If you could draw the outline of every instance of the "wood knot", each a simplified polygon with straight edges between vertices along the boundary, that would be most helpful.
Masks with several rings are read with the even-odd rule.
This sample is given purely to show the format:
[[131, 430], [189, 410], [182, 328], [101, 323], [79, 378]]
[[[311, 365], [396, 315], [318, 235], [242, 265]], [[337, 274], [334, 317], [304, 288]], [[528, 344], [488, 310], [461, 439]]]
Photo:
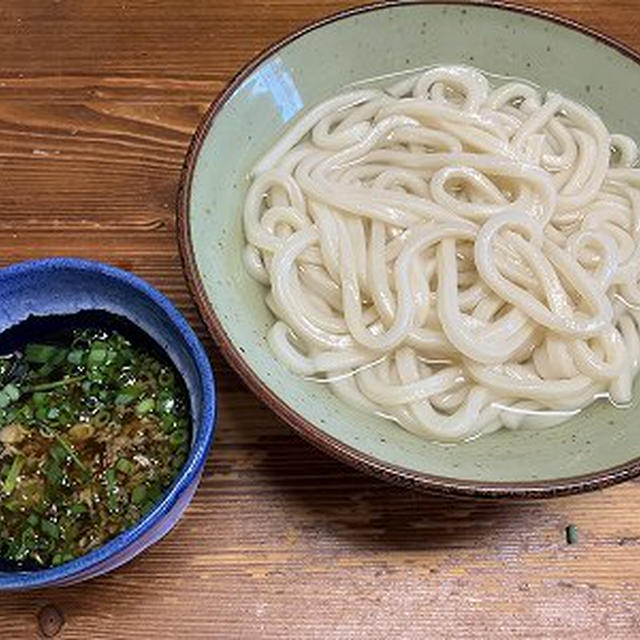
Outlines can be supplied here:
[[65, 621], [64, 615], [60, 609], [54, 605], [50, 604], [43, 607], [38, 614], [39, 629], [44, 637], [49, 638], [56, 636], [60, 631], [64, 625]]

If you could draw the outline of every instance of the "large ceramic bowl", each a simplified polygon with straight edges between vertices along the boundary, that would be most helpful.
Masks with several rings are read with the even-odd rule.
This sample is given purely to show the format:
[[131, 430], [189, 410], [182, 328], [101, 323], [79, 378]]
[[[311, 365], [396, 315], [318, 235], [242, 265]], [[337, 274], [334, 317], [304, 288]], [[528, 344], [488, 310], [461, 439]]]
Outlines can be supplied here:
[[462, 495], [538, 497], [580, 492], [609, 485], [640, 473], [640, 407], [620, 411], [600, 403], [560, 427], [538, 432], [501, 432], [453, 447], [423, 441], [385, 420], [365, 415], [341, 402], [322, 386], [292, 375], [274, 360], [264, 336], [273, 319], [265, 305], [263, 288], [246, 274], [241, 257], [243, 242], [241, 210], [251, 164], [268, 149], [302, 110], [332, 95], [349, 83], [437, 63], [466, 63], [497, 74], [527, 78], [592, 106], [611, 128], [640, 139], [640, 57], [622, 45], [575, 23], [529, 9], [476, 3], [438, 2], [376, 5], [350, 11], [309, 26], [267, 50], [240, 73], [209, 110], [195, 136], [185, 166], [179, 204], [180, 241], [187, 275], [203, 317], [227, 358], [258, 396], [304, 437], [343, 460], [380, 476], [430, 490]]
[[162, 348], [182, 376], [189, 394], [192, 429], [191, 449], [187, 461], [171, 486], [152, 510], [132, 527], [95, 550], [70, 562], [53, 568], [31, 571], [0, 571], [0, 589], [18, 590], [37, 587], [66, 585], [100, 575], [125, 563], [167, 533], [175, 524], [190, 501], [197, 487], [213, 437], [215, 424], [215, 395], [213, 375], [207, 356], [194, 333], [185, 320], [166, 297], [139, 278], [130, 273], [96, 262], [74, 259], [55, 258], [21, 263], [0, 270], [0, 332], [20, 326], [31, 317], [45, 316], [49, 321], [52, 317], [83, 312], [105, 312], [126, 318], [141, 329]]

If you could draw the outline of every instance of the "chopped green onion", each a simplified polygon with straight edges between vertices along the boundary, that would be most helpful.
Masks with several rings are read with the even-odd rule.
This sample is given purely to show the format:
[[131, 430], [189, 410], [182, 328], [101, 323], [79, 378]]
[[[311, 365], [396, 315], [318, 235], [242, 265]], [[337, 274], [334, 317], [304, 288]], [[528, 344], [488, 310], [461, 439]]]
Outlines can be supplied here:
[[71, 350], [67, 356], [67, 361], [72, 364], [77, 365], [82, 364], [84, 353], [82, 350], [75, 349]]
[[52, 430], [47, 427], [44, 428], [62, 445], [71, 459], [77, 464], [79, 468], [86, 472], [87, 470], [75, 451], [73, 447], [59, 434]]
[[[45, 393], [36, 390], [33, 394], [32, 399], [35, 405], [40, 406], [45, 404], [48, 400], [49, 396]], [[30, 388], [29, 391], [33, 391]]]
[[26, 404], [24, 404], [22, 408], [21, 408], [19, 412], [22, 417], [25, 421], [29, 422], [33, 416], [33, 411], [30, 405]]
[[16, 512], [20, 510], [20, 505], [18, 501], [14, 500], [7, 500], [3, 502], [3, 507], [8, 510], [12, 512]]
[[9, 496], [13, 491], [15, 489], [20, 472], [24, 464], [25, 460], [24, 456], [17, 454], [14, 458], [8, 473], [3, 483], [3, 491]]
[[47, 362], [56, 355], [60, 351], [57, 347], [49, 345], [34, 343], [30, 343], [26, 345], [25, 352], [25, 360], [28, 362], [38, 364], [43, 364]]
[[121, 472], [127, 474], [131, 473], [133, 469], [133, 465], [128, 459], [124, 458], [119, 458], [116, 464], [116, 469]]
[[151, 398], [144, 398], [136, 407], [136, 415], [140, 416], [144, 415], [154, 410], [155, 405], [155, 401]]
[[87, 377], [89, 380], [97, 385], [101, 385], [105, 382], [104, 377], [104, 372], [100, 368], [94, 367], [96, 368], [90, 368], [87, 372]]
[[131, 500], [133, 504], [137, 505], [141, 504], [144, 500], [146, 496], [146, 487], [143, 485], [138, 485], [131, 491]]
[[108, 425], [111, 419], [111, 413], [104, 409], [99, 411], [96, 415], [91, 418], [91, 421], [93, 425], [99, 428], [106, 427], [104, 426]]
[[131, 385], [133, 386], [126, 387], [119, 392], [115, 399], [115, 404], [118, 406], [126, 406], [138, 398], [142, 390], [141, 388], [136, 385]]
[[171, 444], [175, 447], [183, 443], [187, 440], [188, 436], [187, 430], [179, 429], [172, 432], [169, 439]]
[[43, 533], [51, 538], [58, 539], [60, 535], [60, 531], [58, 526], [54, 523], [49, 520], [43, 518], [40, 523], [40, 527]]
[[55, 461], [59, 463], [63, 463], [67, 461], [68, 454], [65, 448], [58, 442], [54, 442], [49, 449], [49, 454]]
[[107, 355], [107, 346], [105, 342], [97, 341], [92, 344], [92, 345], [87, 357], [87, 366], [96, 366], [102, 363], [106, 359]]
[[34, 530], [30, 527], [26, 527], [22, 532], [20, 539], [21, 544], [20, 548], [16, 554], [16, 558], [18, 561], [28, 556], [29, 552], [31, 551], [35, 544], [36, 540], [36, 536]]
[[173, 431], [177, 427], [177, 423], [175, 419], [172, 415], [164, 415], [161, 420], [161, 425], [164, 432], [169, 433]]
[[157, 403], [157, 408], [159, 412], [166, 414], [170, 414], [173, 410], [175, 406], [175, 399], [172, 393], [167, 391], [163, 391], [158, 394]]
[[66, 357], [66, 350], [60, 349], [44, 364], [37, 371], [38, 376], [43, 377], [47, 376], [51, 373], [61, 364], [65, 361]]
[[3, 388], [2, 392], [9, 397], [11, 401], [17, 401], [20, 396], [20, 392], [18, 388], [13, 384], [9, 383]]
[[46, 463], [45, 468], [45, 475], [47, 482], [51, 485], [56, 486], [60, 485], [63, 477], [62, 471], [58, 463], [53, 459], [51, 459]]
[[86, 513], [88, 509], [86, 505], [82, 503], [74, 503], [69, 509], [70, 513], [76, 515], [82, 514]]
[[148, 497], [154, 502], [158, 501], [162, 495], [162, 492], [158, 486], [154, 484], [150, 488], [148, 492]]
[[[33, 398], [37, 405], [47, 400], [48, 395], [43, 392], [52, 390], [65, 385], [74, 384], [85, 379], [85, 376], [78, 376], [74, 377], [68, 377], [55, 381], [27, 387], [22, 390], [26, 393], [33, 392]], [[40, 400], [35, 400], [37, 395]]]

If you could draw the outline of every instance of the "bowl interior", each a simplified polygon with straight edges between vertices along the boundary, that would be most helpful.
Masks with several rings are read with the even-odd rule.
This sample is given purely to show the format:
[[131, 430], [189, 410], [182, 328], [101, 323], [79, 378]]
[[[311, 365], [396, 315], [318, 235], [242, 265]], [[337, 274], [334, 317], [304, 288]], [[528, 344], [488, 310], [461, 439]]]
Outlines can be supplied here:
[[207, 300], [232, 346], [258, 379], [290, 408], [315, 426], [314, 438], [328, 436], [359, 453], [412, 474], [427, 474], [481, 483], [537, 482], [597, 473], [640, 456], [640, 430], [635, 427], [640, 410], [636, 401], [631, 409], [618, 410], [605, 403], [592, 406], [564, 425], [549, 430], [510, 432], [505, 430], [461, 445], [447, 446], [421, 440], [385, 420], [368, 416], [341, 403], [324, 386], [292, 375], [275, 361], [265, 341], [265, 331], [274, 321], [264, 302], [264, 289], [246, 274], [241, 257], [243, 242], [241, 211], [251, 165], [282, 133], [290, 121], [302, 110], [326, 98], [352, 83], [368, 79], [390, 84], [389, 74], [439, 63], [466, 63], [496, 74], [525, 78], [590, 105], [602, 116], [609, 129], [640, 139], [640, 122], [636, 107], [640, 97], [640, 65], [628, 56], [590, 35], [538, 16], [495, 7], [465, 5], [411, 4], [383, 7], [328, 22], [275, 50], [255, 69], [243, 77], [218, 111], [204, 139], [195, 164], [189, 194], [188, 223], [195, 262]]

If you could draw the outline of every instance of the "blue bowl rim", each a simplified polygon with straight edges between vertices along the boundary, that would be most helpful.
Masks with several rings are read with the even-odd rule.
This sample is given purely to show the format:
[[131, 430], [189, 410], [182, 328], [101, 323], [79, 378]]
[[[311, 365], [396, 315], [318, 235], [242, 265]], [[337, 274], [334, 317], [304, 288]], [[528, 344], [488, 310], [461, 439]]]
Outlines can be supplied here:
[[0, 572], [0, 590], [10, 590], [52, 586], [61, 581], [69, 582], [75, 575], [88, 570], [127, 548], [147, 533], [172, 510], [183, 494], [193, 483], [197, 482], [208, 456], [215, 432], [217, 407], [214, 375], [208, 358], [196, 334], [179, 311], [166, 296], [139, 277], [127, 271], [96, 261], [84, 259], [60, 257], [23, 261], [0, 269], [0, 281], [27, 273], [48, 272], [52, 270], [71, 270], [99, 274], [118, 281], [136, 290], [149, 299], [163, 311], [182, 337], [197, 367], [202, 388], [202, 426], [192, 444], [187, 462], [172, 486], [154, 508], [133, 526], [98, 548], [85, 555], [57, 567], [31, 571]]

